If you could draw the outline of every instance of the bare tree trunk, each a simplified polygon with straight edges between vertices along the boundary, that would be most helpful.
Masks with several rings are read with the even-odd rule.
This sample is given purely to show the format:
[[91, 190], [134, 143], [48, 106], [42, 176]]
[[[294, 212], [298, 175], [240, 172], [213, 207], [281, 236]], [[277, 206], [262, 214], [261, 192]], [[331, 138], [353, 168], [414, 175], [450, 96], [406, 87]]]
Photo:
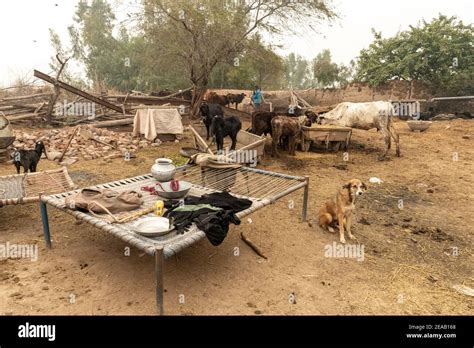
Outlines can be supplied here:
[[207, 90], [207, 86], [200, 86], [194, 85], [194, 90], [193, 97], [191, 105], [191, 117], [193, 118], [197, 118], [199, 113], [199, 109], [204, 97]]
[[[52, 120], [52, 115], [54, 106], [59, 96], [60, 92], [60, 89], [55, 83], [54, 88], [54, 92], [51, 96], [49, 101], [48, 108], [46, 115], [46, 120], [48, 124], [51, 124]], [[70, 58], [70, 57], [64, 60], [64, 62], [60, 60], [59, 53], [57, 55], [56, 53], [56, 58], [61, 65], [56, 76], [56, 81], [60, 79], [59, 78], [67, 62]]]

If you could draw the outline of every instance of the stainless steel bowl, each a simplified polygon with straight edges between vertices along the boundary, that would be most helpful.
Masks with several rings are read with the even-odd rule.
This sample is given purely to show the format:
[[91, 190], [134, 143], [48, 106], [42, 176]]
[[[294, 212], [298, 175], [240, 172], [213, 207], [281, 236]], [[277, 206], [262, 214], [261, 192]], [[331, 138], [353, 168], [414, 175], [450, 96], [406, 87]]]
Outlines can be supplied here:
[[179, 189], [178, 191], [174, 191], [172, 190], [170, 185], [171, 181], [165, 182], [160, 183], [164, 190], [164, 192], [160, 186], [161, 185], [156, 185], [155, 188], [159, 196], [168, 199], [179, 199], [183, 198], [187, 195], [191, 188], [191, 183], [184, 181], [179, 180]]

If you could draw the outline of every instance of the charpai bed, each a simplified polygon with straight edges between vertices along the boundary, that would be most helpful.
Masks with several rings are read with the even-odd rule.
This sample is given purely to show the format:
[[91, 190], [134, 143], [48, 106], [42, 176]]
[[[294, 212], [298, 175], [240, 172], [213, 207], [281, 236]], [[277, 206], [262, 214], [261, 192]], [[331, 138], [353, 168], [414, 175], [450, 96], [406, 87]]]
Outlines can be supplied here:
[[7, 205], [13, 205], [30, 203], [39, 201], [40, 194], [52, 194], [67, 191], [73, 189], [75, 186], [68, 174], [67, 169], [64, 167], [60, 169], [50, 170], [40, 172], [2, 176], [0, 178], [0, 207]]
[[[207, 193], [226, 191], [231, 193], [238, 197], [249, 199], [253, 202], [251, 207], [236, 214], [241, 218], [254, 212], [299, 189], [304, 189], [302, 220], [306, 220], [309, 183], [308, 177], [298, 177], [246, 167], [232, 168], [204, 168], [197, 166], [186, 165], [178, 168], [174, 179], [189, 181], [192, 185], [189, 196], [200, 196]], [[184, 234], [178, 234], [174, 231], [166, 235], [158, 237], [145, 237], [132, 231], [133, 221], [122, 223], [113, 223], [105, 218], [96, 217], [91, 214], [69, 209], [65, 206], [65, 198], [80, 191], [76, 190], [63, 193], [43, 196], [40, 202], [45, 238], [48, 247], [51, 247], [51, 241], [49, 224], [47, 212], [47, 205], [53, 206], [81, 220], [94, 226], [155, 257], [156, 283], [156, 297], [159, 314], [163, 314], [163, 261], [195, 243], [205, 237], [205, 233], [192, 224]], [[154, 185], [156, 181], [151, 174], [148, 174], [94, 186], [94, 188], [101, 189], [109, 188], [117, 191], [138, 190], [144, 186]], [[158, 197], [144, 193], [144, 208], [152, 207]]]

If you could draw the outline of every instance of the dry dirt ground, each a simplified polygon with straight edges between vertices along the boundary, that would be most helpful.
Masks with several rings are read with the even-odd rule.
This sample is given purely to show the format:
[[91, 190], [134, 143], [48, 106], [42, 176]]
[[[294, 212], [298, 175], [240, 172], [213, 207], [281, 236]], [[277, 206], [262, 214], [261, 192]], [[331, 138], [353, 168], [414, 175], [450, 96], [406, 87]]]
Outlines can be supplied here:
[[[214, 247], [205, 239], [165, 262], [165, 311], [172, 315], [222, 314], [263, 315], [290, 314], [473, 314], [474, 299], [453, 289], [457, 284], [473, 287], [474, 177], [474, 121], [457, 120], [434, 123], [425, 133], [411, 133], [403, 122], [396, 123], [401, 139], [402, 157], [378, 161], [384, 145], [379, 133], [354, 130], [348, 161], [344, 161], [343, 152], [298, 152], [294, 158], [284, 153], [280, 159], [266, 157], [260, 168], [310, 177], [309, 217], [314, 220], [317, 208], [349, 179], [358, 178], [366, 182], [374, 176], [384, 180], [382, 185], [369, 184], [368, 192], [357, 203], [354, 232], [364, 250], [364, 259], [325, 257], [325, 247], [337, 241], [337, 235], [322, 231], [314, 224], [300, 223], [302, 191], [295, 193], [271, 206], [257, 212], [239, 226], [232, 226], [228, 238], [218, 247]], [[45, 249], [38, 205], [7, 206], [0, 209], [0, 243], [33, 243], [39, 245], [39, 258], [36, 263], [26, 259], [0, 260], [0, 314], [110, 314], [149, 314], [155, 314], [154, 259], [132, 248], [130, 256], [124, 255], [124, 242], [86, 225], [75, 225], [73, 218], [54, 209], [49, 209], [54, 248], [50, 250]], [[81, 187], [148, 172], [156, 157], [171, 156], [180, 161], [179, 148], [191, 145], [191, 136], [187, 134], [183, 141], [141, 151], [136, 158], [128, 162], [118, 159], [106, 166], [100, 160], [80, 161], [69, 168], [72, 177]], [[268, 261], [258, 257], [238, 236], [242, 230], [268, 255]], [[13, 165], [0, 164], [0, 175], [14, 173]], [[39, 169], [55, 168], [57, 164], [42, 160]], [[289, 208], [289, 200], [294, 200], [294, 209]]]

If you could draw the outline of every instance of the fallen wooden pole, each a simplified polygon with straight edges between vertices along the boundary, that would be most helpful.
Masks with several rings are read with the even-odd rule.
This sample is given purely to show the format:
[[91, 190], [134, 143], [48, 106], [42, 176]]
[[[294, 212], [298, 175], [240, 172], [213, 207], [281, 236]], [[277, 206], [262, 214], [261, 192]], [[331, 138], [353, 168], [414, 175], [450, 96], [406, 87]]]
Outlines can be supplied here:
[[124, 119], [109, 121], [103, 121], [95, 123], [93, 123], [90, 125], [96, 128], [104, 128], [116, 126], [120, 126], [133, 124], [134, 118], [128, 118]]
[[213, 151], [210, 149], [208, 144], [207, 143], [192, 126], [193, 125], [189, 125], [189, 129], [192, 131], [195, 136], [197, 140], [197, 142], [199, 142], [202, 147], [206, 147], [206, 152], [210, 154], [210, 155], [214, 155]]
[[243, 232], [240, 233], [241, 238], [254, 252], [261, 257], [265, 259], [268, 259], [260, 249], [259, 247], [255, 245], [252, 241], [245, 236]]
[[61, 155], [58, 161], [60, 163], [62, 162], [63, 158], [69, 147], [71, 143], [77, 132], [78, 128], [79, 127], [75, 127], [73, 130], [73, 131], [66, 146]]
[[84, 98], [91, 101], [108, 108], [121, 113], [123, 112], [122, 108], [107, 101], [101, 99], [81, 90], [61, 81], [55, 79], [48, 75], [34, 69], [34, 76], [52, 84]]
[[37, 117], [41, 117], [46, 115], [46, 113], [42, 112], [44, 113], [31, 113], [23, 114], [15, 116], [6, 116], [6, 118], [10, 121], [16, 121], [20, 120], [36, 118]]
[[39, 93], [41, 94], [28, 95], [13, 97], [8, 97], [0, 98], [0, 101], [17, 101], [29, 99], [38, 98], [50, 97], [53, 94], [51, 93]]

